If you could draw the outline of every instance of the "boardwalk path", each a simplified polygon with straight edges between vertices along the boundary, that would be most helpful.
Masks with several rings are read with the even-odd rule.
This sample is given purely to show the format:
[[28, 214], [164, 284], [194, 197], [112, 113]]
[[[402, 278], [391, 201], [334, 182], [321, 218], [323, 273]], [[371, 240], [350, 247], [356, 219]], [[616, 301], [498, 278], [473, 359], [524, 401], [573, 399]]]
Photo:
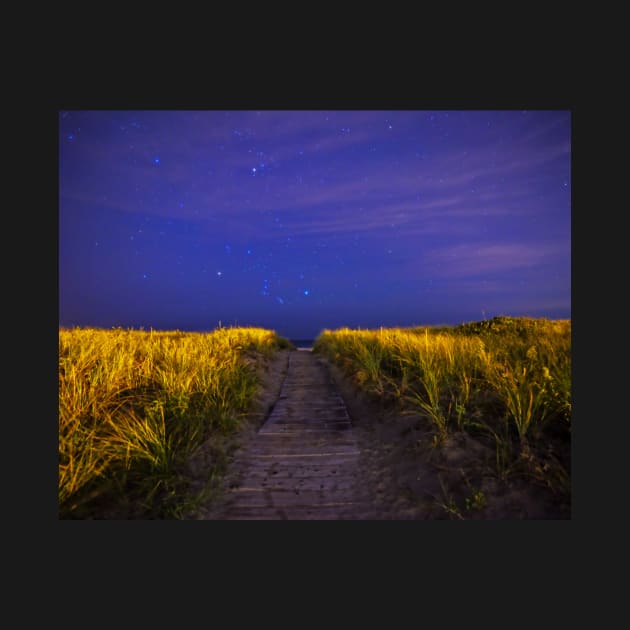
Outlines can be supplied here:
[[358, 463], [360, 453], [357, 437], [343, 400], [322, 362], [309, 351], [294, 351], [289, 354], [287, 374], [282, 385], [279, 397], [266, 421], [245, 449], [238, 454], [235, 463], [238, 480], [230, 490], [219, 517], [223, 519], [277, 519], [308, 520], [368, 518], [369, 504], [362, 491]]

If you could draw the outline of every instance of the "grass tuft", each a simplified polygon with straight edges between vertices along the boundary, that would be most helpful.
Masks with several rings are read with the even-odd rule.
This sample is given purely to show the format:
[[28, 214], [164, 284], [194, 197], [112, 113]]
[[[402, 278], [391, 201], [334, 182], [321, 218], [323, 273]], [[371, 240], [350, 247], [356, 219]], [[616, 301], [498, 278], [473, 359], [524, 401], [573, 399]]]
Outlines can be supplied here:
[[[72, 328], [59, 330], [59, 475], [58, 494], [60, 518], [179, 518], [193, 498], [190, 494], [191, 480], [187, 474], [187, 463], [203, 444], [218, 442], [237, 430], [257, 388], [256, 366], [279, 349], [292, 347], [289, 341], [269, 330], [258, 328], [221, 328], [211, 333], [186, 333], [178, 331], [146, 331], [115, 329]], [[216, 465], [211, 462], [208, 469], [208, 479], [218, 476], [222, 463], [218, 446]]]
[[[323, 331], [314, 343], [314, 350], [342, 368], [363, 390], [381, 401], [398, 405], [404, 411], [420, 411], [434, 429], [434, 443], [443, 444], [454, 431], [467, 431], [470, 435], [491, 445], [495, 451], [494, 471], [497, 478], [505, 480], [516, 471], [569, 502], [570, 436], [572, 404], [571, 399], [571, 321], [528, 318], [497, 317], [492, 319], [455, 326], [354, 330], [346, 328]], [[482, 500], [472, 500], [477, 508]]]

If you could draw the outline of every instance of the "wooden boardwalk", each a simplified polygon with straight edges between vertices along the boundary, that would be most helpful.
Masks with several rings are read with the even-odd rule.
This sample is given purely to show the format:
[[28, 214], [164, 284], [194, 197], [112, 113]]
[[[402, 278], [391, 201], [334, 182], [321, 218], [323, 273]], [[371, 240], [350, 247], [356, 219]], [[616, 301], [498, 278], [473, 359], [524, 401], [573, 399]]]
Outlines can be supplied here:
[[358, 461], [360, 454], [357, 438], [344, 402], [323, 363], [309, 351], [294, 351], [289, 354], [288, 369], [279, 397], [266, 421], [245, 449], [238, 454], [234, 463], [237, 471], [237, 480], [230, 489], [218, 518], [232, 520], [252, 519], [259, 520], [279, 519], [298, 520], [347, 519], [369, 518], [369, 501], [361, 489]]

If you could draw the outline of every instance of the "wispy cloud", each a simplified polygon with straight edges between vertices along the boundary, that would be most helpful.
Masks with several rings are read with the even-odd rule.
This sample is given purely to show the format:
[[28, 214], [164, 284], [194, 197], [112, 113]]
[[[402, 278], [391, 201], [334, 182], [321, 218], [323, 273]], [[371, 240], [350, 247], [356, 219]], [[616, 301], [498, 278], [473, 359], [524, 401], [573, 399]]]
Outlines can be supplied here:
[[437, 275], [452, 277], [472, 277], [484, 275], [490, 276], [499, 273], [534, 267], [547, 261], [559, 251], [558, 245], [530, 245], [519, 243], [475, 243], [456, 245], [432, 250], [425, 253], [423, 258], [426, 265], [431, 267]]
[[[272, 212], [296, 236], [320, 236], [383, 231], [392, 226], [405, 229], [408, 236], [438, 234], [443, 230], [463, 235], [479, 233], [478, 222], [501, 217], [539, 213], [531, 194], [537, 178], [545, 176], [545, 165], [571, 152], [568, 141], [537, 144], [526, 154], [517, 147], [544, 137], [560, 125], [559, 120], [543, 121], [515, 144], [484, 144], [472, 149], [437, 153], [430, 161], [407, 159], [401, 164], [386, 160], [366, 161], [357, 169], [354, 159], [334, 160], [335, 156], [350, 148], [360, 148], [374, 138], [375, 125], [385, 137], [388, 133], [383, 112], [362, 112], [350, 125], [344, 122], [344, 111], [330, 115], [334, 120], [325, 122], [326, 112], [318, 112], [309, 118], [290, 112], [249, 112], [199, 112], [197, 123], [176, 112], [172, 116], [173, 129], [157, 132], [152, 146], [137, 143], [129, 159], [128, 144], [136, 141], [113, 132], [106, 143], [85, 146], [85, 158], [97, 184], [83, 190], [75, 184], [71, 195], [62, 189], [62, 198], [85, 204], [107, 205], [120, 210], [217, 224], [251, 233], [264, 223], [264, 212]], [[160, 153], [161, 136], [169, 133], [169, 150], [158, 167], [151, 160]], [[295, 157], [301, 151], [305, 156], [316, 150], [321, 160], [316, 166]], [[251, 166], [268, 159], [269, 169], [252, 178]], [[137, 202], [124, 191], [121, 183], [137, 187]], [[267, 158], [250, 152], [253, 148], [264, 150], [266, 141], [272, 144]], [[398, 123], [397, 128], [419, 116], [413, 112]], [[290, 172], [281, 166], [283, 159], [296, 162]], [[180, 126], [187, 120], [188, 127], [199, 132], [185, 134]], [[454, 255], [471, 258], [472, 254], [462, 251]], [[231, 146], [230, 152], [219, 150], [223, 144]], [[112, 153], [127, 158], [111, 159]]]

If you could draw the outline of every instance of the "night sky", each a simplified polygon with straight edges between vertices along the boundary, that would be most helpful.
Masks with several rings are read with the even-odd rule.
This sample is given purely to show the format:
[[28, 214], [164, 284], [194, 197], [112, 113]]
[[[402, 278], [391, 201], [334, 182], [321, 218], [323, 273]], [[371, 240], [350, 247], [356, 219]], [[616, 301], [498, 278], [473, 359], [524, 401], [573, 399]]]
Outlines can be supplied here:
[[500, 315], [571, 318], [571, 116], [569, 111], [210, 111], [60, 111], [59, 119], [59, 325], [209, 331], [220, 325], [263, 326], [292, 339], [313, 339], [323, 328], [457, 324]]

